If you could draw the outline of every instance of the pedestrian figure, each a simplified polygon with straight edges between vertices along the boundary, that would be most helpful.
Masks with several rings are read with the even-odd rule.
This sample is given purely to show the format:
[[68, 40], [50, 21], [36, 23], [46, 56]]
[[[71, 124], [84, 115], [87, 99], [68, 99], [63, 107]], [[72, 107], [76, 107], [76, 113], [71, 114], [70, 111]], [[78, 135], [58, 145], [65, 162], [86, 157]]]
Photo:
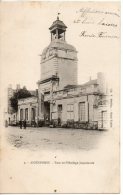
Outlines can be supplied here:
[[19, 121], [20, 129], [22, 129], [22, 121]]
[[23, 123], [24, 129], [26, 129], [26, 121], [25, 119]]

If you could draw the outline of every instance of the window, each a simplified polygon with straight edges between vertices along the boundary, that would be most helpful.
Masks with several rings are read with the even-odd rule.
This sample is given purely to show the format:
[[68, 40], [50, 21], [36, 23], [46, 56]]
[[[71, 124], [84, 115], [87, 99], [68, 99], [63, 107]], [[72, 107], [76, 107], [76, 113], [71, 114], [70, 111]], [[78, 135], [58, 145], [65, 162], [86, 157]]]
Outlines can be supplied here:
[[62, 112], [62, 105], [60, 103], [58, 106], [58, 112]]
[[35, 119], [35, 108], [32, 108], [31, 117], [32, 121], [36, 120]]
[[20, 109], [20, 119], [22, 122], [23, 118], [23, 109]]
[[28, 120], [28, 108], [26, 108], [25, 111], [25, 120]]
[[74, 105], [72, 104], [68, 104], [67, 107], [67, 119], [69, 120], [73, 120], [74, 118]]
[[85, 113], [86, 115], [85, 110], [85, 102], [81, 102], [79, 105], [79, 117], [80, 121], [85, 122]]
[[62, 118], [62, 104], [59, 104], [58, 107], [58, 120], [59, 118], [61, 122]]

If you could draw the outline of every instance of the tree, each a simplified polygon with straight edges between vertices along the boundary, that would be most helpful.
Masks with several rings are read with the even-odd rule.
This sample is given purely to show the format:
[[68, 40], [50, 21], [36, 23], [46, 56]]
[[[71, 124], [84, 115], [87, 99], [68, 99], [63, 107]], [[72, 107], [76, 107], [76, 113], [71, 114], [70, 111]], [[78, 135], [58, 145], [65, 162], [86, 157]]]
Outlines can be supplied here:
[[14, 112], [17, 112], [18, 110], [18, 100], [24, 98], [31, 97], [32, 96], [30, 92], [25, 88], [27, 87], [22, 87], [24, 88], [20, 89], [14, 93], [13, 97], [10, 98], [11, 105], [13, 109]]

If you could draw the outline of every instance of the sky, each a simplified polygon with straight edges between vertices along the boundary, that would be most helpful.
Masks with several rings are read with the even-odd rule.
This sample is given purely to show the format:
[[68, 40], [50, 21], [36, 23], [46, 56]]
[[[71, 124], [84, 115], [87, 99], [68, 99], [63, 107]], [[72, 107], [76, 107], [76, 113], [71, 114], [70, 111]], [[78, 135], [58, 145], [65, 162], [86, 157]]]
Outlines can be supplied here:
[[[71, 44], [76, 47], [78, 54], [78, 83], [81, 84], [88, 81], [91, 78], [96, 78], [97, 72], [105, 72], [110, 79], [118, 77], [120, 61], [120, 38], [112, 38], [84, 37], [79, 35], [84, 31], [89, 35], [96, 35], [100, 32], [107, 32], [108, 35], [119, 37], [120, 34], [119, 29], [120, 24], [119, 19], [119, 9], [119, 3], [92, 3], [94, 2], [86, 3], [78, 2], [74, 3], [70, 2], [69, 3], [57, 2], [44, 2], [46, 3], [38, 2], [6, 2], [1, 4], [0, 9], [1, 26], [0, 37], [1, 81], [1, 86], [6, 89], [10, 83], [14, 89], [17, 83], [31, 90], [37, 88], [37, 81], [40, 80], [41, 70], [40, 66], [41, 54], [44, 48], [50, 44], [50, 33], [49, 28], [56, 19], [58, 11], [60, 14], [60, 19], [67, 25], [66, 38], [67, 43]], [[106, 23], [114, 24], [115, 26], [98, 25], [101, 20]], [[81, 10], [90, 10], [92, 13], [83, 13]], [[112, 14], [106, 14], [106, 12], [110, 12]], [[86, 23], [82, 22], [87, 19]], [[94, 13], [92, 12], [98, 11], [98, 13]], [[76, 22], [79, 18], [80, 22]]]

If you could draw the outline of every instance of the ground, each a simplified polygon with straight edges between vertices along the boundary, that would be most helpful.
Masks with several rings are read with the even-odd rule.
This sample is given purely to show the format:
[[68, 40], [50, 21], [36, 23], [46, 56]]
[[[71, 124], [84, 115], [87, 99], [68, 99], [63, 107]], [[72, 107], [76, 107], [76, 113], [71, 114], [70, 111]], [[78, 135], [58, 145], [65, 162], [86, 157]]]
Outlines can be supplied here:
[[10, 145], [15, 147], [18, 148], [24, 148], [32, 150], [43, 150], [47, 149], [56, 150], [89, 150], [97, 148], [99, 143], [100, 143], [102, 138], [106, 135], [107, 131], [91, 130], [76, 129], [58, 128], [48, 128], [50, 127], [35, 128], [29, 127], [25, 129], [21, 129], [18, 127], [9, 127], [7, 128], [6, 129], [7, 135], [7, 139]]

